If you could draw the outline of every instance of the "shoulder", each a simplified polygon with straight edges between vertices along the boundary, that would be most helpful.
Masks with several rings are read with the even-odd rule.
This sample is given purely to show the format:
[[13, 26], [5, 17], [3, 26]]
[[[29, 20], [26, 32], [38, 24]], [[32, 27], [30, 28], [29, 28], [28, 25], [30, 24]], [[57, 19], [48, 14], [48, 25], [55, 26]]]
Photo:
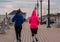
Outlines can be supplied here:
[[23, 16], [20, 14], [20, 13], [16, 15], [18, 16]]
[[16, 14], [12, 17], [16, 17], [17, 15]]

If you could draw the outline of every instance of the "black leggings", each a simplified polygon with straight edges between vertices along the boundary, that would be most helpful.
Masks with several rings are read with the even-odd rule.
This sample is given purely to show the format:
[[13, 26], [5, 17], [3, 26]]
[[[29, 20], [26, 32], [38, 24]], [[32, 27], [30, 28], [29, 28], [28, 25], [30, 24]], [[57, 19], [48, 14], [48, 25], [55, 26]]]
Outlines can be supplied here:
[[16, 37], [18, 41], [19, 38], [21, 38], [21, 34], [22, 26], [15, 26]]
[[38, 29], [31, 29], [32, 36], [35, 36], [33, 35], [37, 34]]

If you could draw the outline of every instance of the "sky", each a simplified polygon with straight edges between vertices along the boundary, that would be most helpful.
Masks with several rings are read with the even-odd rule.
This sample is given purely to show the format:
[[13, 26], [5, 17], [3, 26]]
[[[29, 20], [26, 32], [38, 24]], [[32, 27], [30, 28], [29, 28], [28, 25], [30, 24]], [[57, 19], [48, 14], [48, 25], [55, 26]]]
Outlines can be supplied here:
[[[27, 17], [31, 16], [31, 14], [37, 2], [37, 0], [0, 0], [0, 15], [5, 15], [6, 11], [7, 13], [10, 13], [11, 11], [16, 10], [20, 8], [22, 11], [27, 13]], [[60, 0], [50, 0], [50, 13], [57, 13], [60, 12]], [[42, 12], [43, 12], [43, 15], [46, 15], [48, 10], [47, 9], [48, 9], [48, 0], [42, 0], [42, 4], [44, 5], [42, 6]], [[39, 1], [39, 5], [40, 5], [40, 0], [38, 0]], [[40, 10], [39, 10], [39, 13], [40, 13]], [[40, 9], [40, 8], [39, 8]]]

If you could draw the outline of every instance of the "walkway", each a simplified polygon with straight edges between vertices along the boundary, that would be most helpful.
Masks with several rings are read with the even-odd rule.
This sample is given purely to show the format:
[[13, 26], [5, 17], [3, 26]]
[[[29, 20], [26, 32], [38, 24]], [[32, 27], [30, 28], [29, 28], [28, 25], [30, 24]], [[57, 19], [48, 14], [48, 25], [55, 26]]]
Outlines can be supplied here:
[[[51, 28], [45, 28], [48, 26], [44, 25], [39, 25], [38, 34], [38, 36], [39, 42], [60, 42], [60, 28], [56, 28], [56, 26], [55, 25], [51, 25]], [[14, 28], [15, 27], [11, 26], [10, 29], [6, 30], [6, 34], [0, 34], [0, 42], [16, 42], [16, 40]], [[32, 42], [31, 33], [30, 31], [28, 22], [26, 22], [23, 24], [22, 35], [21, 33], [22, 37], [21, 40], [22, 38], [22, 42]]]

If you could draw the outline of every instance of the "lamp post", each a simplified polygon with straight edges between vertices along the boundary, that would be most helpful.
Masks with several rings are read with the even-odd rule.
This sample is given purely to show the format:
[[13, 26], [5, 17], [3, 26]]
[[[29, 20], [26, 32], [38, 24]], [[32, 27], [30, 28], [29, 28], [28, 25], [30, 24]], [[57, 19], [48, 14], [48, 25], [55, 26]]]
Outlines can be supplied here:
[[48, 23], [47, 28], [50, 28], [50, 0], [48, 0]]
[[6, 14], [6, 20], [8, 18], [7, 15], [7, 11]]
[[39, 16], [39, 1], [37, 0], [37, 16]]
[[42, 0], [40, 0], [40, 9], [41, 19], [40, 17], [41, 21], [40, 23], [42, 26]]

